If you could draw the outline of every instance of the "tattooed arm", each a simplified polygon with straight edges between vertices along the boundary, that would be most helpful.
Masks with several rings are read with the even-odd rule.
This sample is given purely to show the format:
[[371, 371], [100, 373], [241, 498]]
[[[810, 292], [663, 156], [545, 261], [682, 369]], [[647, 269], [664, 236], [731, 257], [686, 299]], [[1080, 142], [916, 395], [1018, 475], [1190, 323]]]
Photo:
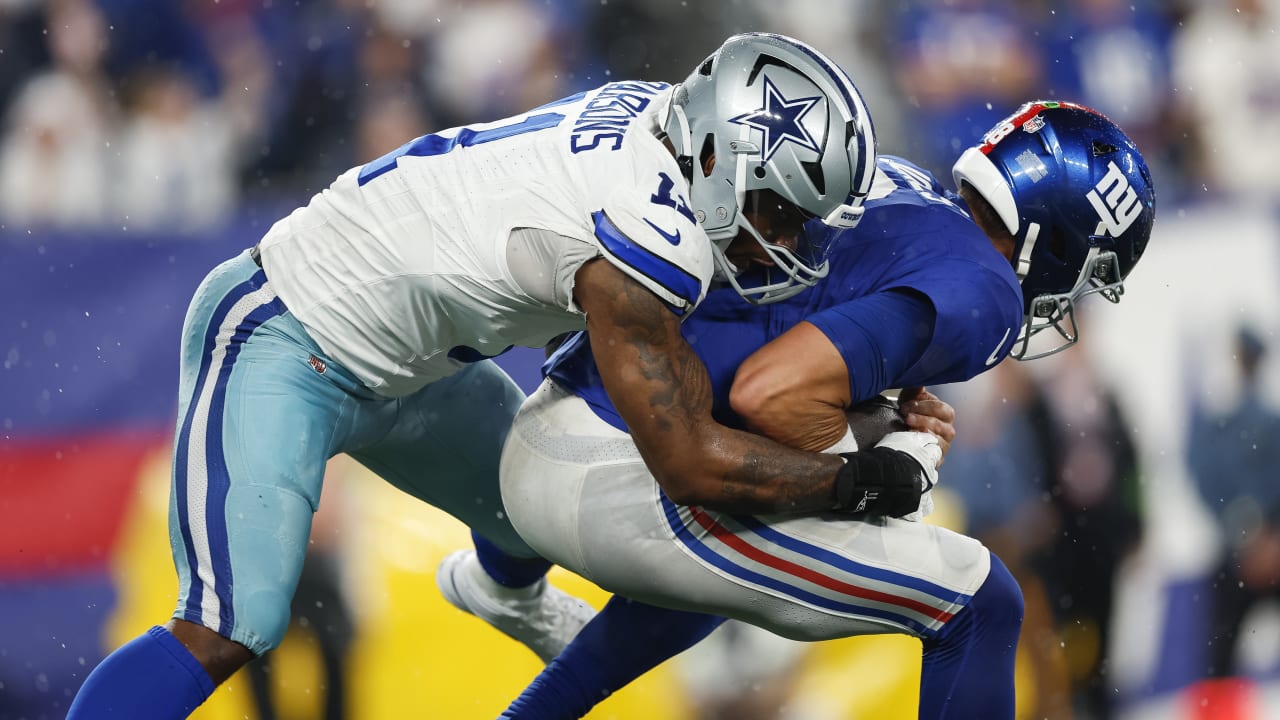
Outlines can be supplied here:
[[836, 502], [836, 476], [843, 463], [840, 457], [793, 450], [766, 438], [720, 425], [711, 417], [712, 395], [710, 380], [704, 365], [681, 335], [679, 319], [652, 293], [604, 260], [589, 261], [576, 275], [575, 296], [578, 304], [587, 314], [587, 329], [598, 368], [608, 393], [658, 483], [675, 503], [753, 514], [829, 511]]

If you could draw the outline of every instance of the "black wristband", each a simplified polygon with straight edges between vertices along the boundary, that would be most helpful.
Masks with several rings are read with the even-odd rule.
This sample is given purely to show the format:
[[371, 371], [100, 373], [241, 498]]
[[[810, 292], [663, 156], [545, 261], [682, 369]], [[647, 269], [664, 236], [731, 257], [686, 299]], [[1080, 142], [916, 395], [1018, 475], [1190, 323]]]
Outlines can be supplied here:
[[921, 484], [922, 471], [917, 462], [908, 454], [888, 448], [878, 447], [852, 453], [841, 453], [847, 462], [838, 472], [835, 485], [835, 511], [855, 515], [901, 517], [918, 509], [922, 491]]

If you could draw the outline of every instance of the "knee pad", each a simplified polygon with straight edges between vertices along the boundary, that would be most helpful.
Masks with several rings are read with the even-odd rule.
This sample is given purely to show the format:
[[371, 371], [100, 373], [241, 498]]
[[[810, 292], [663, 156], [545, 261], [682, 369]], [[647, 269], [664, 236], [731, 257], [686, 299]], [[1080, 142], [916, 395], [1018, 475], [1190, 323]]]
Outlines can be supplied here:
[[990, 570], [987, 577], [964, 608], [935, 637], [925, 641], [926, 652], [938, 652], [945, 655], [959, 651], [964, 647], [976, 644], [988, 647], [1014, 648], [1018, 642], [1024, 613], [1024, 599], [1020, 588], [1002, 561], [996, 555], [990, 554]]
[[276, 591], [259, 591], [248, 597], [236, 619], [231, 639], [244, 645], [257, 656], [261, 655], [279, 646], [287, 631], [290, 620], [291, 597]]
[[227, 588], [235, 612], [231, 639], [244, 645], [257, 655], [279, 646], [290, 623], [291, 603], [302, 571], [311, 524], [311, 507], [305, 498], [289, 490], [276, 487], [250, 486], [233, 489], [228, 496], [228, 515], [239, 520], [229, 532], [229, 552], [235, 586]]
[[1021, 589], [1005, 565], [995, 554], [991, 553], [991, 568], [987, 578], [974, 596], [970, 607], [977, 605], [978, 614], [984, 616], [982, 622], [986, 624], [1001, 623], [1008, 623], [1016, 635], [1020, 630], [1024, 614], [1024, 599]]

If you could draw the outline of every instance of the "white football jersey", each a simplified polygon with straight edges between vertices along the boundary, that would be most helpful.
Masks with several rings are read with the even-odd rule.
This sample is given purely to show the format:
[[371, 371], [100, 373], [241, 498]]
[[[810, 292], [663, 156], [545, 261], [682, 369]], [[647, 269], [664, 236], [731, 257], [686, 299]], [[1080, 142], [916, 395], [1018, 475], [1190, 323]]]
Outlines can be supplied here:
[[[277, 293], [323, 349], [379, 394], [393, 397], [408, 394], [470, 362], [499, 354], [513, 345], [540, 347], [557, 334], [584, 327], [584, 315], [572, 302], [573, 274], [586, 260], [600, 255], [654, 292], [679, 315], [700, 303], [714, 267], [709, 241], [688, 206], [688, 188], [672, 155], [658, 138], [657, 114], [669, 101], [671, 90], [665, 83], [618, 82], [507, 119], [424, 136], [369, 164], [349, 170], [307, 204], [273, 225], [260, 244], [262, 264]], [[509, 252], [508, 241], [519, 228], [562, 239], [555, 252]], [[561, 293], [530, 292], [530, 277], [551, 277]], [[512, 270], [511, 262], [540, 264]]]

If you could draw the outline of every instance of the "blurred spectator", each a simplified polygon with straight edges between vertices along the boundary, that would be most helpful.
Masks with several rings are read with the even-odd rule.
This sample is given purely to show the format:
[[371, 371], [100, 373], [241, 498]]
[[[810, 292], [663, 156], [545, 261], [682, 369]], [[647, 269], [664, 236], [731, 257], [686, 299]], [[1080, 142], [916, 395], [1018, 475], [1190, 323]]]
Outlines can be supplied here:
[[236, 151], [239, 141], [234, 123], [215, 101], [202, 100], [195, 85], [179, 70], [158, 67], [133, 74], [128, 85], [128, 111], [117, 145], [117, 157], [113, 169], [113, 212], [127, 228], [163, 228], [187, 231], [204, 229], [226, 218], [237, 202]]
[[527, 0], [477, 0], [464, 5], [449, 3], [437, 8], [439, 21], [428, 38], [428, 56], [422, 66], [425, 81], [434, 101], [433, 112], [448, 126], [478, 119], [495, 120], [556, 99], [565, 94], [567, 70], [557, 44], [552, 20], [539, 5]]
[[[242, 182], [248, 198], [258, 203], [272, 200], [291, 205], [328, 185], [332, 178], [354, 164], [351, 132], [356, 112], [354, 100], [364, 82], [358, 54], [363, 40], [375, 30], [364, 2], [353, 0], [295, 3], [261, 3], [238, 1], [199, 5], [217, 27], [253, 27], [262, 39], [264, 63], [260, 66], [267, 89], [259, 104], [263, 125], [258, 143], [248, 146]], [[227, 80], [222, 85], [228, 91], [239, 90]]]
[[106, 28], [101, 14], [90, 0], [52, 0], [46, 7], [47, 43], [53, 66], [30, 77], [18, 91], [9, 109], [3, 138], [0, 142], [0, 216], [6, 224], [76, 226], [103, 224], [106, 219], [107, 174], [106, 165], [107, 140], [114, 109], [109, 85], [100, 65], [107, 46]]
[[214, 51], [214, 58], [221, 81], [221, 89], [216, 98], [217, 112], [230, 127], [232, 136], [238, 140], [237, 169], [245, 167], [255, 155], [266, 135], [275, 76], [271, 50], [260, 26], [244, 15], [233, 15], [204, 23]]
[[1272, 202], [1280, 195], [1280, 168], [1276, 163], [1274, 149], [1280, 145], [1280, 37], [1280, 3], [1275, 0], [1239, 0], [1235, 2], [1198, 2], [1174, 43], [1172, 56], [1176, 98], [1181, 110], [1191, 118], [1194, 130], [1195, 166], [1191, 172], [1213, 196], [1236, 196]]
[[354, 98], [355, 110], [349, 165], [365, 163], [394, 150], [407, 141], [433, 131], [443, 129], [431, 111], [421, 73], [423, 43], [411, 41], [407, 36], [375, 24], [366, 35], [358, 51], [361, 75], [363, 84]]
[[431, 123], [430, 119], [420, 105], [400, 94], [388, 92], [379, 93], [369, 92], [362, 96], [354, 133], [354, 144], [358, 162], [368, 162], [396, 149], [405, 142], [429, 132]]
[[114, 78], [125, 78], [139, 71], [157, 66], [178, 67], [194, 83], [203, 96], [216, 93], [219, 78], [208, 43], [207, 25], [202, 25], [200, 11], [206, 4], [216, 6], [222, 3], [175, 2], [171, 0], [93, 0], [105, 18], [113, 41], [105, 58], [106, 71]]
[[1149, 0], [1084, 0], [1074, 3], [1055, 3], [1038, 14], [1038, 29], [1047, 46], [1046, 87], [1038, 94], [1044, 98], [1078, 102], [1097, 109], [1119, 124], [1143, 151], [1155, 177], [1160, 178], [1162, 195], [1174, 190], [1171, 166], [1179, 160], [1172, 153], [1180, 144], [1182, 126], [1170, 121], [1171, 94], [1169, 68], [1172, 20], [1167, 4], [1157, 4]]
[[14, 94], [36, 70], [48, 64], [49, 56], [43, 31], [45, 27], [45, 14], [40, 0], [0, 0], [0, 46], [3, 63], [0, 67], [0, 117], [3, 117]]
[[959, 386], [947, 386], [945, 399], [956, 407], [958, 434], [940, 471], [940, 488], [957, 495], [963, 507], [967, 526], [956, 529], [980, 540], [1005, 563], [1023, 591], [1026, 610], [1017, 656], [1030, 672], [1031, 687], [1019, 687], [1019, 703], [1030, 702], [1030, 717], [1063, 720], [1072, 717], [1068, 674], [1060, 641], [1056, 631], [1049, 592], [1036, 562], [1054, 540], [1055, 523], [1048, 499], [1048, 487], [1055, 472], [1046, 449], [1048, 442], [1043, 421], [1045, 401], [1023, 364], [1010, 360]]
[[891, 5], [870, 0], [793, 0], [784, 4], [770, 0], [754, 0], [754, 11], [761, 19], [760, 28], [797, 38], [822, 50], [836, 63], [848, 72], [863, 98], [873, 117], [877, 140], [882, 151], [907, 154], [899, 149], [908, 138], [903, 135], [901, 94], [894, 83], [893, 73], [887, 63], [889, 41], [883, 30], [889, 14], [894, 12]]
[[264, 139], [275, 74], [262, 32], [249, 13], [225, 8], [223, 12], [202, 17], [202, 27], [213, 53], [210, 58], [219, 81], [215, 92], [205, 92], [187, 64], [177, 61], [159, 61], [139, 66], [119, 81], [126, 111], [119, 137], [113, 210], [127, 227], [155, 227], [199, 231], [226, 219], [240, 204], [240, 171], [251, 162], [253, 151]]
[[1007, 0], [954, 0], [945, 3], [917, 0], [901, 6], [896, 16], [890, 18], [893, 41], [890, 64], [897, 69], [897, 82], [908, 106], [915, 109], [907, 114], [909, 125], [904, 147], [898, 151], [911, 157], [939, 177], [949, 177], [952, 162], [969, 145], [1003, 117], [1004, 110], [1044, 94], [1043, 59], [1030, 25], [1022, 15], [1022, 6]]
[[1202, 497], [1221, 530], [1224, 545], [1221, 561], [1212, 578], [1213, 609], [1207, 677], [1225, 678], [1239, 673], [1235, 657], [1238, 639], [1245, 631], [1246, 614], [1261, 600], [1280, 597], [1280, 487], [1274, 475], [1280, 464], [1280, 413], [1262, 399], [1259, 370], [1267, 350], [1261, 335], [1246, 326], [1237, 332], [1234, 351], [1241, 392], [1235, 407], [1220, 415], [1207, 416], [1199, 410], [1193, 415], [1187, 445], [1189, 468]]
[[1037, 375], [1045, 378], [1040, 390], [1042, 402], [1032, 407], [1031, 422], [1041, 430], [1045, 464], [1050, 469], [1048, 488], [1054, 534], [1040, 563], [1069, 667], [1076, 717], [1098, 720], [1112, 718], [1115, 684], [1109, 681], [1107, 655], [1112, 635], [1112, 617], [1120, 565], [1137, 547], [1143, 528], [1135, 447], [1130, 426], [1112, 389], [1097, 374], [1086, 345], [1079, 343], [1057, 355], [1038, 361]]
[[442, 128], [428, 109], [417, 71], [416, 55], [406, 52], [409, 44], [400, 36], [387, 31], [374, 31], [367, 36], [359, 54], [365, 85], [355, 97], [355, 115], [351, 141], [352, 151], [351, 165], [366, 163], [396, 149], [409, 140]]
[[635, 79], [676, 83], [684, 80], [690, 69], [705, 58], [705, 48], [714, 47], [726, 37], [737, 32], [764, 30], [754, 12], [755, 3], [747, 0], [731, 0], [719, 2], [689, 2], [685, 0], [611, 0], [594, 7], [584, 30], [591, 55], [601, 62], [609, 74], [590, 83], [594, 85], [613, 79]]

